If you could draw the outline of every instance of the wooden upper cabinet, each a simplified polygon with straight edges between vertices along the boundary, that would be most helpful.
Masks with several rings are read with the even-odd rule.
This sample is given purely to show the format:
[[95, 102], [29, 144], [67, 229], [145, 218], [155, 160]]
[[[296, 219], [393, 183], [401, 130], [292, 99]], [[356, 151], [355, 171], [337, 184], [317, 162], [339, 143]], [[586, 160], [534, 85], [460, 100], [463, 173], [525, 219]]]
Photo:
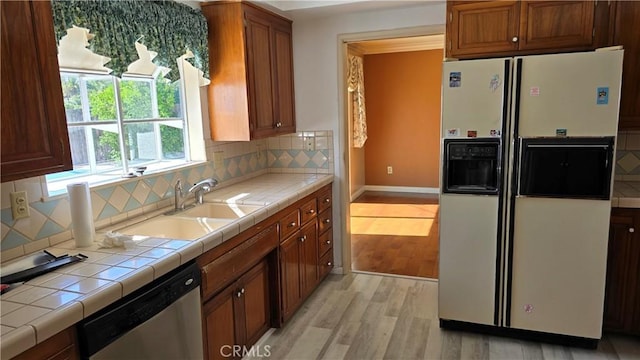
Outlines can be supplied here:
[[485, 2], [447, 2], [449, 20], [447, 28], [450, 55], [455, 57], [459, 55], [496, 52], [514, 51], [518, 49], [517, 41], [519, 21], [519, 3], [515, 1], [489, 1]]
[[614, 15], [613, 24], [613, 33], [610, 45], [622, 45], [624, 48], [623, 71], [622, 88], [621, 93], [619, 127], [622, 130], [640, 130], [640, 33], [638, 29], [640, 22], [640, 2], [636, 1], [617, 1], [611, 3], [616, 9], [611, 13]]
[[72, 163], [57, 55], [56, 41], [54, 33], [51, 3], [47, 1], [0, 1], [1, 33], [1, 93], [1, 182], [9, 181], [72, 169]]
[[213, 140], [228, 141], [244, 141], [295, 132], [292, 44], [291, 21], [247, 2], [235, 2], [218, 1], [202, 4], [202, 10], [208, 22], [211, 84], [209, 88], [209, 115]]
[[[589, 1], [447, 1], [448, 20], [447, 25], [447, 57], [472, 58], [548, 53], [567, 51], [589, 50], [595, 47], [595, 14], [597, 2]], [[608, 13], [607, 4], [603, 3], [600, 8]]]
[[522, 1], [521, 5], [519, 50], [585, 47], [590, 47], [593, 41], [594, 33], [594, 2], [590, 1]]

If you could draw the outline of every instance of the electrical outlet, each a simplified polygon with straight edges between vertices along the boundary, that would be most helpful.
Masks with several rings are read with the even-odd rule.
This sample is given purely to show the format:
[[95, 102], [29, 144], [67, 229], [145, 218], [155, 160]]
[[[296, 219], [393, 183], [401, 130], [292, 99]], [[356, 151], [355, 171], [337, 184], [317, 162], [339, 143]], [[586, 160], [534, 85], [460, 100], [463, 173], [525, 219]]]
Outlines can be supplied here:
[[308, 151], [314, 151], [315, 149], [315, 138], [313, 137], [306, 137], [305, 140], [305, 149]]
[[393, 174], [393, 170], [392, 166], [387, 166], [387, 174], [389, 175]]
[[27, 195], [26, 191], [20, 191], [18, 192], [14, 192], [10, 193], [10, 197], [12, 214], [14, 220], [30, 217]]

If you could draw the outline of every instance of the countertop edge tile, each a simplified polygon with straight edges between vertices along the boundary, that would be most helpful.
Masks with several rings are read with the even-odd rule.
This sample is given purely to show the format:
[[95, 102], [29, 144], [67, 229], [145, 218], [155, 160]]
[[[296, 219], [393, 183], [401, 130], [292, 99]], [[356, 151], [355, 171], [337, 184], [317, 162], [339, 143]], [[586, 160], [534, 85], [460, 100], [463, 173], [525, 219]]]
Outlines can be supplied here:
[[28, 324], [35, 328], [37, 343], [40, 343], [67, 328], [75, 324], [83, 319], [84, 308], [82, 303], [78, 301], [74, 301], [59, 308], [34, 320]]
[[35, 328], [30, 325], [24, 325], [14, 330], [3, 335], [0, 344], [0, 352], [3, 358], [9, 359], [19, 354], [36, 345], [36, 335]]

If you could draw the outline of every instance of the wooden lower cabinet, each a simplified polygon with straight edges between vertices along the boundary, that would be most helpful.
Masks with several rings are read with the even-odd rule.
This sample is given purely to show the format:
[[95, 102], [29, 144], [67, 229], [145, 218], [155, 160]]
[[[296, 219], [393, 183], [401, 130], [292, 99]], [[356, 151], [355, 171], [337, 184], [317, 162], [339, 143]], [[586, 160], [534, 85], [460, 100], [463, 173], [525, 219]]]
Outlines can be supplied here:
[[75, 360], [80, 359], [78, 345], [76, 339], [76, 334], [75, 327], [71, 327], [66, 329], [37, 345], [13, 358], [13, 360]]
[[304, 226], [297, 232], [281, 243], [280, 248], [281, 300], [282, 298], [282, 319], [284, 323], [295, 311], [306, 297], [311, 293], [318, 283], [319, 280], [317, 263], [318, 259], [318, 247], [316, 222], [310, 222]]
[[266, 331], [270, 326], [270, 314], [269, 275], [267, 261], [263, 260], [242, 276], [237, 281], [230, 285], [203, 305], [203, 334], [207, 359], [231, 359], [242, 358], [243, 352], [248, 350]]
[[611, 218], [608, 250], [607, 277], [603, 322], [603, 328], [610, 331], [640, 335], [640, 233], [640, 209], [613, 208]]

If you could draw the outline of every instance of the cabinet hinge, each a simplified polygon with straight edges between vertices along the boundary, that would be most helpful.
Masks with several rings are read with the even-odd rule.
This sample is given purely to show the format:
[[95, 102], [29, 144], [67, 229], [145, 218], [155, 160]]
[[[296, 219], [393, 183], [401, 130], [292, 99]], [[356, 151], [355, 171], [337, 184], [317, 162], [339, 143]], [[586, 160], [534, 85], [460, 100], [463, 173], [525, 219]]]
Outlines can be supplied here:
[[595, 26], [592, 30], [592, 38], [595, 38], [595, 33], [596, 31]]
[[448, 50], [451, 50], [452, 43], [451, 40], [449, 40], [447, 46], [448, 46]]
[[449, 22], [452, 22], [452, 13], [450, 10], [449, 15]]

